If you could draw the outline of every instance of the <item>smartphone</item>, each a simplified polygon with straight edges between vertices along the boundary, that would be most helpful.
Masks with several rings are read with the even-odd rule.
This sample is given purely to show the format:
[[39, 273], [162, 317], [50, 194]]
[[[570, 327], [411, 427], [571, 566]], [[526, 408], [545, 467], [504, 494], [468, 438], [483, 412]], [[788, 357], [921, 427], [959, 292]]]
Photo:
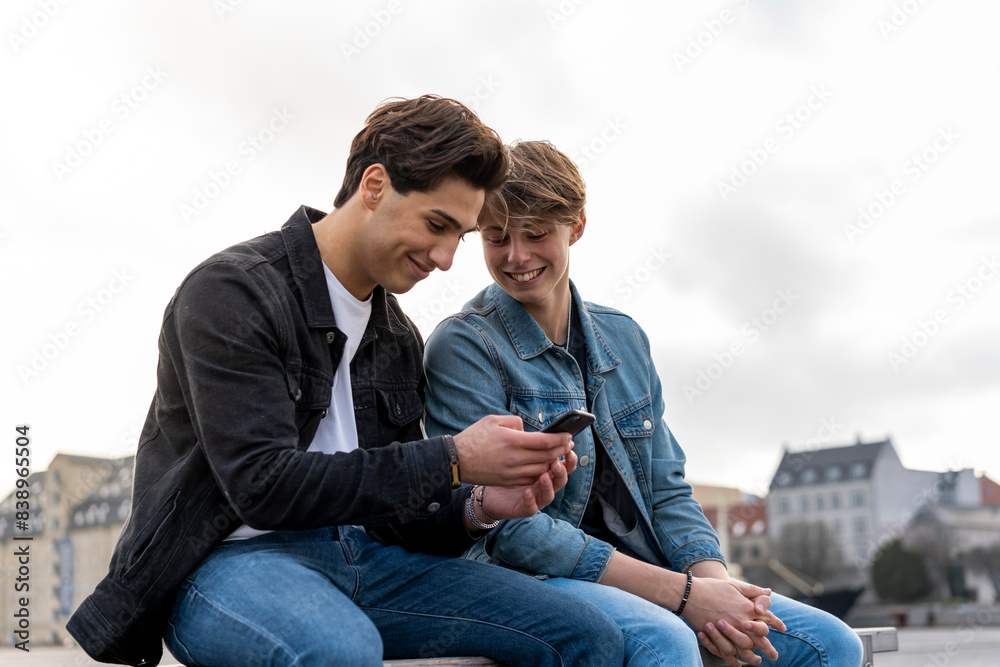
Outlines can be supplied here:
[[595, 422], [595, 415], [582, 410], [573, 409], [562, 414], [541, 431], [546, 433], [557, 432], [566, 432], [574, 435]]

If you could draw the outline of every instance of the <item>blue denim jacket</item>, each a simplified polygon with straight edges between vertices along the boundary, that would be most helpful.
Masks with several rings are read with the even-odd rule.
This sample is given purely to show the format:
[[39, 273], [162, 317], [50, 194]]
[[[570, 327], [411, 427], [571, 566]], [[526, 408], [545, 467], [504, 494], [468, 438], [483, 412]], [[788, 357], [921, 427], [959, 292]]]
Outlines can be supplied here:
[[578, 468], [551, 504], [532, 518], [505, 521], [466, 555], [542, 575], [599, 581], [615, 548], [579, 529], [592, 488], [596, 458], [594, 431], [605, 446], [639, 513], [638, 527], [657, 563], [682, 572], [701, 560], [723, 560], [716, 535], [684, 479], [685, 455], [664, 422], [661, 384], [652, 362], [648, 338], [635, 321], [617, 310], [583, 302], [571, 282], [572, 300], [580, 317], [587, 355], [586, 378], [582, 378], [576, 361], [566, 350], [553, 344], [519, 303], [494, 283], [482, 291], [457, 314], [445, 319], [428, 339], [424, 360], [427, 383], [425, 426], [428, 435], [454, 433], [486, 415], [510, 413], [523, 419], [525, 430], [539, 430], [567, 409], [591, 409], [597, 417], [594, 429], [585, 429], [575, 437], [574, 450], [579, 458]]

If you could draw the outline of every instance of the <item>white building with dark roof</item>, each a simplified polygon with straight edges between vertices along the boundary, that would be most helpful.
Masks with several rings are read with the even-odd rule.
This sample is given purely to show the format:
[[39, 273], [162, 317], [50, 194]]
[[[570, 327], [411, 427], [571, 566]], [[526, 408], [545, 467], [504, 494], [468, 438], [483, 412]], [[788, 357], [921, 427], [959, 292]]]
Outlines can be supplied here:
[[[859, 439], [854, 445], [799, 451], [786, 450], [771, 483], [768, 498], [768, 533], [773, 555], [780, 561], [794, 561], [797, 554], [788, 553], [798, 545], [816, 548], [816, 554], [827, 554], [815, 568], [826, 578], [836, 571], [850, 579], [864, 579], [880, 546], [900, 536], [924, 506], [931, 502], [946, 506], [972, 506], [980, 504], [980, 484], [972, 469], [943, 472], [912, 470], [903, 466], [890, 439], [865, 444]], [[838, 546], [840, 553], [829, 554]]]

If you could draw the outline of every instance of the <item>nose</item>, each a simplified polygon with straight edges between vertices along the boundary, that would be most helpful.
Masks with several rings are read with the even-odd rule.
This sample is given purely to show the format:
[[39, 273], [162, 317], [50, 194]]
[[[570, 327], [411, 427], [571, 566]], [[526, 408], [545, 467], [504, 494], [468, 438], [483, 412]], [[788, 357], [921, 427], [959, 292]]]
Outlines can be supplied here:
[[451, 268], [458, 244], [459, 240], [455, 239], [453, 242], [447, 240], [437, 244], [432, 247], [429, 253], [429, 259], [433, 262], [434, 266], [442, 271], [447, 271]]
[[517, 237], [519, 235], [512, 235], [509, 240], [508, 247], [508, 262], [513, 265], [518, 265], [527, 261], [530, 257], [530, 253], [524, 241]]

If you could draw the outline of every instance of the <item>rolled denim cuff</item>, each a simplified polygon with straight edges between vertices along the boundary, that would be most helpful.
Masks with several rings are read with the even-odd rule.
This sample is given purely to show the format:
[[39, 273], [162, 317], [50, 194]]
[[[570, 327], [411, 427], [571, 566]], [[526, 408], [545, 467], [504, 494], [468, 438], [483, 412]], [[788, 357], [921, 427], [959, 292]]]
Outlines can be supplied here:
[[605, 572], [611, 557], [615, 550], [611, 545], [599, 539], [588, 536], [584, 547], [568, 578], [594, 582], [599, 582]]
[[725, 559], [717, 542], [711, 539], [701, 539], [686, 544], [675, 551], [670, 558], [671, 568], [679, 572], [685, 572], [695, 563], [706, 560], [716, 560], [725, 564]]

